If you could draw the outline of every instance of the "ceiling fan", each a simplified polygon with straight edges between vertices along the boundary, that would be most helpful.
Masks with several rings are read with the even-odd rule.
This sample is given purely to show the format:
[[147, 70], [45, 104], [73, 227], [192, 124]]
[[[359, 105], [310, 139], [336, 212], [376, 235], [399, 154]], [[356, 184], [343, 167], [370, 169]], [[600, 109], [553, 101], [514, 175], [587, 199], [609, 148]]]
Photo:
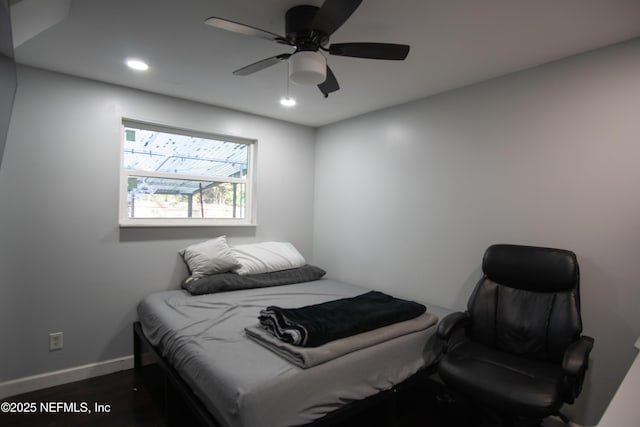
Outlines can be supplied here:
[[292, 7], [285, 14], [285, 37], [259, 28], [217, 17], [210, 17], [204, 22], [208, 25], [236, 33], [265, 39], [296, 48], [293, 53], [285, 53], [264, 59], [233, 71], [233, 74], [242, 76], [251, 74], [284, 61], [289, 61], [289, 76], [292, 81], [302, 84], [316, 84], [325, 97], [340, 89], [335, 76], [327, 64], [326, 58], [320, 51], [326, 52], [330, 55], [387, 60], [404, 60], [407, 56], [410, 48], [408, 45], [384, 43], [345, 43], [329, 44], [329, 38], [337, 29], [341, 27], [359, 6], [363, 0], [325, 0], [321, 7], [305, 5]]

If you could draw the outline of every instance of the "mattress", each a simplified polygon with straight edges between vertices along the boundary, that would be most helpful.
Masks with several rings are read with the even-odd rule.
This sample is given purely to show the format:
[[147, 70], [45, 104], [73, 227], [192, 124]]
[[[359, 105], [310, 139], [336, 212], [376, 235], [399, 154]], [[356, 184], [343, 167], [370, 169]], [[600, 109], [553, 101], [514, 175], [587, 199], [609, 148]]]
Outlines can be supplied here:
[[[398, 337], [374, 346], [356, 351], [308, 369], [299, 368], [246, 337], [244, 328], [256, 324], [259, 311], [269, 305], [296, 307], [359, 295], [369, 290], [327, 279], [297, 284], [194, 296], [183, 290], [160, 292], [149, 295], [138, 305], [138, 314], [144, 334], [178, 372], [213, 415], [225, 427], [287, 426], [307, 424], [353, 401], [360, 400], [394, 386], [434, 362], [435, 354], [431, 344], [435, 327]], [[447, 310], [427, 304], [427, 312], [439, 317], [448, 314]]]

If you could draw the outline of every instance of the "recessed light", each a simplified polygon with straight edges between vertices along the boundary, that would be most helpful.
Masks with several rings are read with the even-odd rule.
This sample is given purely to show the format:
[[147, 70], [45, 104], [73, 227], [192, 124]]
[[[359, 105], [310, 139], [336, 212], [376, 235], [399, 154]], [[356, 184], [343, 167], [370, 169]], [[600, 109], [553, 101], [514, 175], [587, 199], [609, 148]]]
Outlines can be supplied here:
[[280, 99], [281, 106], [282, 105], [286, 107], [292, 107], [296, 105], [296, 102], [294, 98], [288, 97], [284, 97]]
[[126, 61], [126, 65], [131, 68], [138, 71], [145, 71], [149, 69], [149, 66], [144, 61], [137, 59], [127, 59]]

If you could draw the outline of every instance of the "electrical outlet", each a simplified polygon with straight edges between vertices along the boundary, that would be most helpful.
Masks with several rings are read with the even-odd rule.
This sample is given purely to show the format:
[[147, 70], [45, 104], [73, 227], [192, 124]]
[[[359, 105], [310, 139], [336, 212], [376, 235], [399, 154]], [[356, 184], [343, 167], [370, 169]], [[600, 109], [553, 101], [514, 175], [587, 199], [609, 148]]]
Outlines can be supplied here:
[[49, 333], [49, 351], [60, 350], [63, 348], [63, 333], [61, 332], [57, 332], [53, 333]]

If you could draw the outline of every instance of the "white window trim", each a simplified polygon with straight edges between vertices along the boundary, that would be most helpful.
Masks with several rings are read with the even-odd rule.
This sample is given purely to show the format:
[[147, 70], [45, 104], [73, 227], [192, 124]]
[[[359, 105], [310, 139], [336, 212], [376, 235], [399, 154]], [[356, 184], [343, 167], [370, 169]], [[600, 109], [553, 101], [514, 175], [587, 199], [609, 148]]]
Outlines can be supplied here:
[[[119, 195], [119, 226], [123, 228], [148, 227], [257, 227], [256, 216], [256, 191], [255, 170], [257, 162], [257, 140], [175, 127], [171, 127], [132, 119], [122, 118], [120, 128], [120, 172]], [[125, 143], [124, 130], [126, 126], [155, 131], [183, 134], [190, 136], [221, 140], [248, 145], [248, 167], [246, 180], [226, 177], [207, 177], [144, 171], [128, 170], [124, 168], [124, 149]], [[245, 218], [128, 218], [127, 188], [129, 176], [151, 176], [163, 178], [189, 179], [199, 181], [212, 181], [246, 183], [246, 193]]]

